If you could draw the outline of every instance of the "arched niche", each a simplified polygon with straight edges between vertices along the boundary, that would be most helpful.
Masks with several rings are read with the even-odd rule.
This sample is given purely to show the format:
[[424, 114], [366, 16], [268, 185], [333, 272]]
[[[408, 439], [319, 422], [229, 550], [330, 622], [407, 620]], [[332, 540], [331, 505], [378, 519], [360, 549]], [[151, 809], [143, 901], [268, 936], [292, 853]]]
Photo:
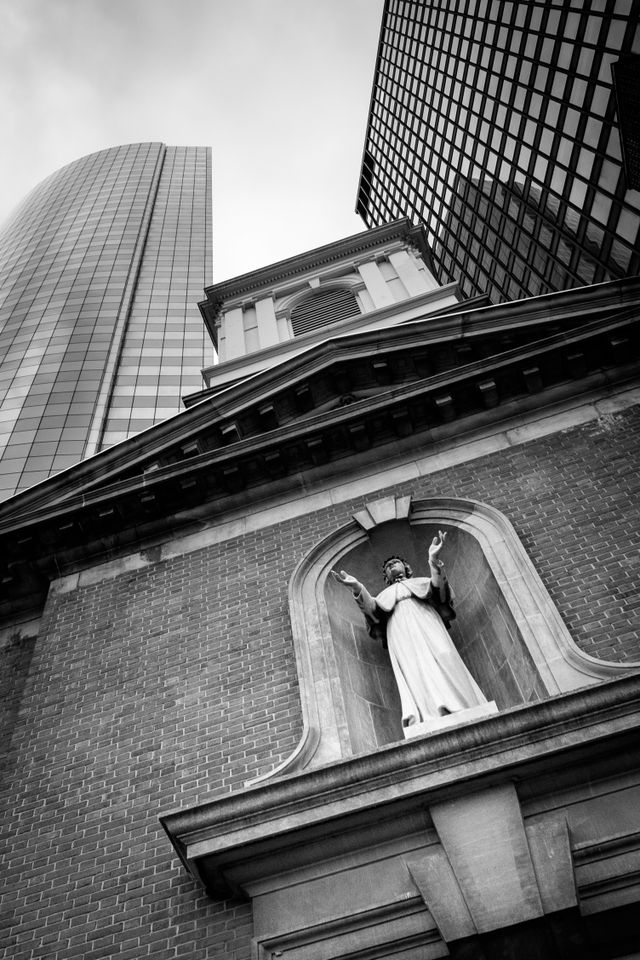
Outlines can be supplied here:
[[390, 554], [399, 553], [411, 563], [416, 575], [427, 575], [427, 548], [438, 528], [447, 531], [446, 560], [448, 576], [454, 590], [457, 617], [452, 630], [453, 641], [488, 699], [494, 699], [501, 711], [627, 673], [634, 665], [600, 661], [585, 654], [575, 645], [509, 521], [502, 513], [482, 503], [454, 498], [418, 500], [391, 497], [369, 503], [350, 523], [326, 537], [298, 564], [290, 583], [289, 598], [304, 725], [303, 737], [293, 754], [267, 777], [313, 768], [358, 753], [365, 753], [403, 739], [399, 700], [386, 652], [368, 636], [362, 617], [349, 592], [330, 576], [331, 569], [345, 569], [356, 574], [374, 595], [383, 587], [381, 563]]
[[[455, 593], [456, 620], [452, 623], [451, 636], [466, 665], [489, 700], [494, 700], [500, 710], [544, 698], [548, 691], [522, 637], [521, 633], [479, 543], [467, 529], [443, 520], [410, 523], [407, 518], [392, 520], [372, 528], [367, 539], [351, 548], [340, 561], [347, 571], [355, 573], [375, 596], [384, 586], [380, 561], [397, 552], [410, 563], [416, 575], [428, 576], [427, 547], [440, 528], [447, 533], [445, 553], [447, 574]], [[325, 584], [325, 597], [351, 748], [358, 754], [404, 739], [400, 718], [401, 707], [388, 656], [381, 643], [368, 635], [363, 618], [350, 593], [329, 577]]]

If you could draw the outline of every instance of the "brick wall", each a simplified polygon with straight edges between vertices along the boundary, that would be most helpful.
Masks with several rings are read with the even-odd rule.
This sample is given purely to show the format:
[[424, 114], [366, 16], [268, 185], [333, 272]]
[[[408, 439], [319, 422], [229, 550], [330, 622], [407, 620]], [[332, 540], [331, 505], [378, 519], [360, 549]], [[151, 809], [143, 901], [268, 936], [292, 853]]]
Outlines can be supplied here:
[[25, 682], [28, 674], [37, 636], [37, 628], [31, 629], [20, 626], [0, 634], [0, 778], [7, 763], [11, 737], [17, 718]]
[[[245, 903], [210, 903], [179, 864], [158, 824], [158, 813], [192, 805], [236, 789], [289, 754], [299, 739], [300, 719], [287, 599], [287, 582], [298, 560], [316, 543], [363, 505], [364, 497], [67, 593], [51, 591], [12, 743], [11, 776], [3, 798], [10, 812], [3, 829], [9, 849], [3, 902], [7, 958], [170, 958], [249, 960], [252, 918]], [[636, 409], [456, 467], [393, 489], [416, 497], [443, 496], [467, 497], [491, 504], [508, 515], [579, 646], [590, 654], [616, 660], [640, 659], [639, 588], [640, 410]]]

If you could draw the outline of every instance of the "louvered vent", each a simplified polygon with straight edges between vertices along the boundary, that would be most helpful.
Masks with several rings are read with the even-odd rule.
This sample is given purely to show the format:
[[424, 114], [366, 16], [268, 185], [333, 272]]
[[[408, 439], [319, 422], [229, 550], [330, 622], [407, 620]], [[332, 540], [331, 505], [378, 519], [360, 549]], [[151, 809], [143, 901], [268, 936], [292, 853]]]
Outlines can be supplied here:
[[315, 292], [296, 306], [291, 313], [291, 322], [294, 336], [299, 336], [337, 322], [360, 314], [356, 297], [350, 289], [340, 288], [332, 288]]

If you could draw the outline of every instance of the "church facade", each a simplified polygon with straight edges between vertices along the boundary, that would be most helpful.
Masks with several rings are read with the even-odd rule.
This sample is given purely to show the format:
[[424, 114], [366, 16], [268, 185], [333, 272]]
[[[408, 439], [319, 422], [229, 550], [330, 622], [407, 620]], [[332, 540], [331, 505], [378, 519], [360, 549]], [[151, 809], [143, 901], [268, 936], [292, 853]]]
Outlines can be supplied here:
[[[207, 289], [201, 312], [218, 346], [221, 362], [205, 372], [206, 389], [187, 398], [186, 411], [18, 495], [0, 507], [2, 644], [12, 695], [5, 699], [4, 720], [5, 942], [12, 958], [289, 958], [607, 958], [640, 956], [638, 933], [640, 657], [638, 520], [640, 412], [638, 373], [640, 282], [631, 278], [500, 305], [461, 300], [455, 285], [437, 286], [423, 232], [403, 219]], [[397, 687], [383, 643], [370, 636], [356, 603], [330, 571], [355, 572], [375, 596], [383, 587], [381, 563], [393, 553], [406, 558], [418, 576], [428, 576], [427, 548], [440, 529], [448, 535], [441, 555], [454, 593], [453, 644], [495, 711], [445, 716], [426, 732], [403, 727]]]

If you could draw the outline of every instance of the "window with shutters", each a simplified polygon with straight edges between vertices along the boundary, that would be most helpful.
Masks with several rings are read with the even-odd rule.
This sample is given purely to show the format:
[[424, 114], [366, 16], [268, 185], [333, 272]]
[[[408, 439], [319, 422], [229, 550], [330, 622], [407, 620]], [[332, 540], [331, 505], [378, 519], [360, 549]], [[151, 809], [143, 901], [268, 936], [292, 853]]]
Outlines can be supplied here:
[[300, 336], [306, 333], [317, 330], [342, 320], [357, 316], [361, 313], [356, 296], [351, 290], [339, 287], [332, 287], [328, 289], [315, 291], [300, 302], [293, 308], [290, 318], [294, 336]]

